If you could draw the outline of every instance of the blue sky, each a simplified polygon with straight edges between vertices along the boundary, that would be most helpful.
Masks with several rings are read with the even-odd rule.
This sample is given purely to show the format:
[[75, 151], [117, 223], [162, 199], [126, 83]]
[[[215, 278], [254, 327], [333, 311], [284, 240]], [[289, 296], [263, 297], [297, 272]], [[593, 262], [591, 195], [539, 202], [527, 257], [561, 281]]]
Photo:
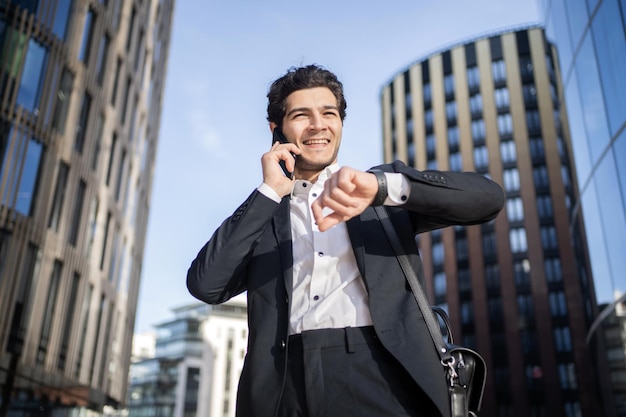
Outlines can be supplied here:
[[267, 87], [290, 67], [313, 63], [322, 65], [336, 73], [343, 83], [348, 104], [339, 163], [363, 170], [382, 162], [382, 135], [380, 103], [381, 88], [398, 72], [430, 53], [481, 35], [522, 25], [539, 23], [541, 17], [535, 0], [400, 0], [374, 1], [355, 0], [283, 1], [234, 0], [230, 1], [177, 0], [175, 11], [145, 254], [135, 331], [150, 331], [154, 325], [172, 318], [171, 309], [196, 300], [187, 293], [185, 282], [187, 269], [198, 251], [224, 219], [229, 216], [261, 181], [260, 157], [270, 146], [271, 138], [265, 117]]

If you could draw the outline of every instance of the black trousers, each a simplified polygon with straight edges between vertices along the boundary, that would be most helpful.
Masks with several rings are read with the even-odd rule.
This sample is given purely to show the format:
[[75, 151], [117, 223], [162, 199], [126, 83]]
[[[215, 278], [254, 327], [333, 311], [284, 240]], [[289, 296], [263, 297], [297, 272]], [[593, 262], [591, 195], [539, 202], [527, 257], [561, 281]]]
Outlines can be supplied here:
[[280, 417], [434, 417], [439, 415], [434, 405], [395, 358], [384, 348], [376, 336], [373, 327], [359, 327], [355, 328], [314, 330], [291, 336], [289, 340], [287, 377], [278, 415]]

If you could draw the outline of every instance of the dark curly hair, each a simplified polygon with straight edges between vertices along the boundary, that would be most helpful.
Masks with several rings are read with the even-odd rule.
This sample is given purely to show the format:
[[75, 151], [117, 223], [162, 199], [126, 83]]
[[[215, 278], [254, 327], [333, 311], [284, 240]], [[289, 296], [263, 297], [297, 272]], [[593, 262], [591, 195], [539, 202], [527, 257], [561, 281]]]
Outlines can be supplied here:
[[268, 100], [267, 113], [267, 121], [276, 123], [281, 128], [286, 109], [285, 100], [292, 93], [299, 90], [317, 87], [327, 87], [333, 93], [337, 100], [337, 104], [341, 120], [343, 121], [346, 115], [346, 109], [347, 105], [344, 97], [342, 84], [337, 78], [335, 74], [317, 65], [309, 65], [301, 67], [293, 67], [288, 70], [286, 74], [273, 82], [270, 87], [267, 96]]

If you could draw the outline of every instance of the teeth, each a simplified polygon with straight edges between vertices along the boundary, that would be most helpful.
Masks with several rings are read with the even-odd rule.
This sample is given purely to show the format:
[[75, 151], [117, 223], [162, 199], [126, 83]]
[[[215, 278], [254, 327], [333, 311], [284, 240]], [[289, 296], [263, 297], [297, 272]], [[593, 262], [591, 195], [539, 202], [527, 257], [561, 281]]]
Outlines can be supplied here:
[[328, 143], [328, 140], [324, 139], [316, 139], [312, 140], [308, 140], [303, 143], [307, 144], [323, 144]]

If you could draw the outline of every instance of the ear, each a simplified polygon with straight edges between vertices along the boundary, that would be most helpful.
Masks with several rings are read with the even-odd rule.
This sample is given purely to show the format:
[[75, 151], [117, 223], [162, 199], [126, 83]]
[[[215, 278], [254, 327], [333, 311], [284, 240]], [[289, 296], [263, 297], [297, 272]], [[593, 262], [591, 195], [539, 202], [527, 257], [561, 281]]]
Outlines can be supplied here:
[[269, 125], [270, 130], [273, 134], [274, 129], [277, 128], [277, 124], [274, 122], [270, 122]]

